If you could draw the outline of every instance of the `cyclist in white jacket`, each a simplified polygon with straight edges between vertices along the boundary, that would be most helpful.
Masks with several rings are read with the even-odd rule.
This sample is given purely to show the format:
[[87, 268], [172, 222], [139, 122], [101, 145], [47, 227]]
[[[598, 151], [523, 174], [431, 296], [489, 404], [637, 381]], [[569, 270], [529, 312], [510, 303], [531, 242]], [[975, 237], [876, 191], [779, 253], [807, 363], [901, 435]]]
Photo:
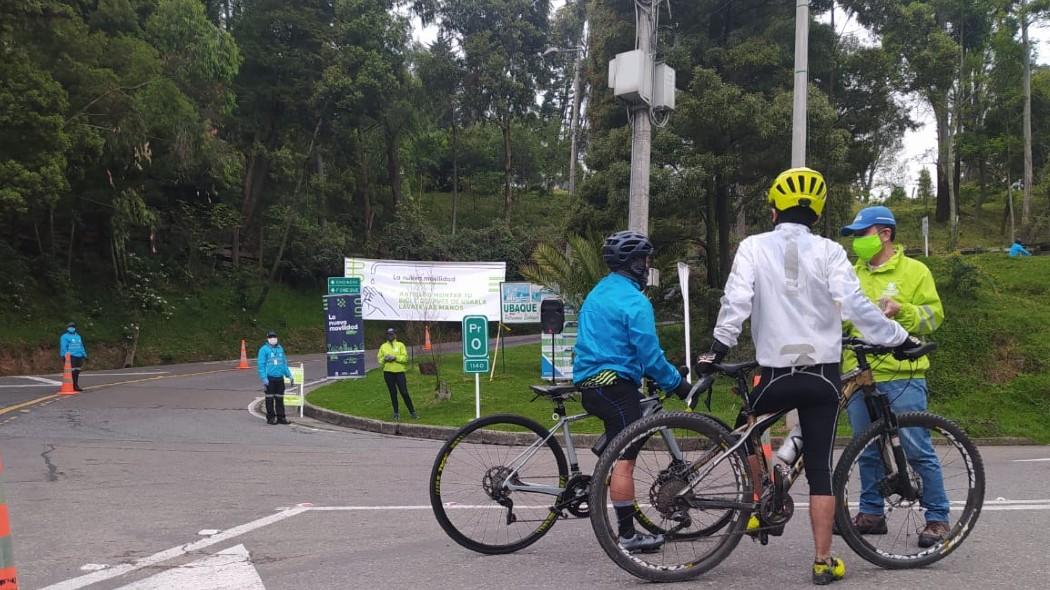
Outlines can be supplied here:
[[[760, 414], [791, 408], [798, 409], [802, 432], [805, 469], [810, 488], [810, 512], [815, 548], [812, 582], [822, 585], [842, 578], [846, 570], [842, 560], [831, 556], [834, 503], [831, 479], [831, 458], [837, 420], [841, 355], [841, 326], [844, 319], [853, 323], [871, 343], [887, 346], [900, 346], [909, 336], [899, 324], [888, 319], [864, 294], [843, 248], [838, 243], [813, 234], [810, 229], [823, 211], [827, 190], [822, 174], [807, 168], [794, 168], [779, 174], [768, 193], [775, 230], [746, 238], [739, 245], [725, 289], [710, 351], [697, 359], [702, 372], [711, 370], [711, 365], [720, 363], [729, 349], [736, 345], [745, 320], [751, 317], [751, 332], [761, 370], [761, 379], [750, 395], [751, 408]], [[754, 516], [748, 528], [758, 526]]]

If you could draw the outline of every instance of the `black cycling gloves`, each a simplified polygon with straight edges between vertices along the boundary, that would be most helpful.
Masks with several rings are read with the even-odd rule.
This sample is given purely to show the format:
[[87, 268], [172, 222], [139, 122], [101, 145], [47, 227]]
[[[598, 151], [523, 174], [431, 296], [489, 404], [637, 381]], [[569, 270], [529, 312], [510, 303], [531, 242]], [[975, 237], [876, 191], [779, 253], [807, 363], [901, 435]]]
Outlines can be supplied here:
[[729, 351], [729, 347], [717, 340], [713, 340], [709, 352], [701, 354], [697, 359], [698, 371], [703, 374], [710, 374], [713, 370], [713, 365], [721, 363]]

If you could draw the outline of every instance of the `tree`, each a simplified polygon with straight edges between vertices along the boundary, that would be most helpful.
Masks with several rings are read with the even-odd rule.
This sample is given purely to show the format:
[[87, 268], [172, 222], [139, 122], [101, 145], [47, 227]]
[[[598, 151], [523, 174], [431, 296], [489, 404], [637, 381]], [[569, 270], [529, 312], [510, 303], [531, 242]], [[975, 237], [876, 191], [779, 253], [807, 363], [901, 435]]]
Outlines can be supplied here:
[[549, 0], [479, 0], [467, 3], [456, 0], [435, 0], [424, 12], [436, 16], [442, 30], [462, 54], [466, 78], [464, 84], [465, 93], [473, 98], [465, 105], [474, 119], [492, 121], [500, 128], [503, 141], [503, 175], [504, 219], [510, 221], [513, 206], [512, 187], [512, 131], [514, 121], [535, 111], [536, 95], [547, 72], [539, 56], [547, 45]]

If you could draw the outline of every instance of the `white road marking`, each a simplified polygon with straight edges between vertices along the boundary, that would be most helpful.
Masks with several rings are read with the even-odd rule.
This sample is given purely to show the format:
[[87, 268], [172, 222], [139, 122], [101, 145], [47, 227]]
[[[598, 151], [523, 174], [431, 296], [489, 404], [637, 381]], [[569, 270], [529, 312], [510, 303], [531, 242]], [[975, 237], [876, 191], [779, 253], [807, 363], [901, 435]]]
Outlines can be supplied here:
[[1038, 458], [1034, 459], [1024, 459], [1014, 460], [1011, 462], [1050, 462], [1050, 458]]
[[264, 399], [264, 396], [260, 396], [255, 398], [249, 405], [247, 408], [248, 412], [253, 416], [257, 418], [265, 420], [267, 418], [253, 409], [257, 404], [258, 406], [259, 401]]
[[62, 386], [62, 382], [42, 377], [34, 376], [22, 376], [19, 378], [35, 381], [41, 384]]
[[215, 554], [187, 564], [181, 565], [131, 584], [120, 587], [118, 590], [156, 590], [179, 589], [208, 590], [265, 590], [265, 586], [251, 561], [249, 553], [243, 545], [238, 545]]
[[[32, 388], [51, 387], [55, 386], [51, 384], [41, 383], [35, 384], [4, 384], [0, 385], [0, 388]], [[58, 384], [61, 385], [61, 383]]]
[[172, 374], [167, 371], [154, 371], [152, 372], [119, 372], [115, 373], [103, 372], [99, 372], [83, 375], [87, 377], [98, 377], [121, 376], [150, 376]]
[[[158, 564], [226, 541], [255, 530], [300, 514], [312, 508], [306, 507], [294, 507], [287, 510], [266, 516], [244, 524], [228, 529], [221, 533], [210, 537], [162, 551], [130, 563], [121, 565], [68, 580], [47, 587], [41, 590], [76, 590]], [[194, 586], [180, 586], [188, 589]]]
[[98, 564], [90, 563], [84, 565], [79, 568], [82, 571], [86, 571], [90, 572], [97, 571], [105, 569], [110, 566], [106, 564]]
[[221, 531], [218, 529], [203, 529], [197, 532], [199, 536], [211, 536], [219, 533]]

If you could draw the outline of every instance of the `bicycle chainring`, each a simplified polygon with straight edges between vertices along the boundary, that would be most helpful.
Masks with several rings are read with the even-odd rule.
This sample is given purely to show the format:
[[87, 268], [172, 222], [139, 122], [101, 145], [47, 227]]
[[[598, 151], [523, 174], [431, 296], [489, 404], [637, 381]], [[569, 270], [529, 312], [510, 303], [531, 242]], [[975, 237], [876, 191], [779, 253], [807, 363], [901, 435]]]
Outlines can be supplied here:
[[564, 491], [561, 496], [563, 500], [565, 509], [571, 514], [580, 518], [587, 518], [590, 514], [589, 496], [592, 476], [580, 474], [572, 477], [567, 483]]

